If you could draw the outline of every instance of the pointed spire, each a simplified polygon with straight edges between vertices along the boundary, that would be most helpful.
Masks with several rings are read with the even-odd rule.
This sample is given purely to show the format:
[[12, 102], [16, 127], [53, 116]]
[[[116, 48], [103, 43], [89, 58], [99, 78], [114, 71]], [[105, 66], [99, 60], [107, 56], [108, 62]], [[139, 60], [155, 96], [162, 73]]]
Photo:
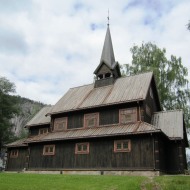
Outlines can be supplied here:
[[109, 27], [109, 23], [108, 25], [106, 35], [103, 48], [101, 57], [100, 62], [100, 63], [104, 62], [112, 68], [115, 62], [115, 58], [113, 49], [111, 36]]

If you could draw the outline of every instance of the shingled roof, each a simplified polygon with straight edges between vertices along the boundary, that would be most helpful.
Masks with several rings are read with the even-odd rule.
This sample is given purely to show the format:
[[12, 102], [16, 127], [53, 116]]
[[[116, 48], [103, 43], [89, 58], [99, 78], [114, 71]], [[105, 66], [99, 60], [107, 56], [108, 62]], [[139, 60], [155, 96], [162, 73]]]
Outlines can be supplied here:
[[28, 127], [40, 125], [49, 124], [51, 119], [50, 116], [46, 116], [47, 113], [51, 111], [52, 107], [53, 106], [47, 106], [43, 108], [27, 123], [25, 127]]
[[154, 126], [144, 122], [135, 122], [137, 123], [129, 124], [118, 124], [98, 127], [90, 128], [78, 129], [74, 129], [57, 132], [53, 132], [41, 135], [40, 135], [26, 139], [26, 143], [42, 142], [51, 141], [63, 140], [76, 139], [80, 139], [91, 138], [100, 137], [117, 136], [121, 136], [125, 135], [136, 134], [151, 133], [160, 132], [160, 130], [155, 128]]
[[141, 74], [126, 77], [118, 78], [113, 85], [105, 86], [104, 87], [94, 88], [94, 84], [90, 84], [88, 85], [77, 87], [69, 89], [67, 93], [55, 104], [49, 113], [49, 114], [53, 114], [78, 110], [89, 108], [92, 108], [102, 106], [117, 104], [142, 100], [146, 98], [150, 85], [151, 81], [153, 77], [153, 73], [152, 72], [149, 72]]
[[184, 131], [183, 126], [184, 128], [183, 111], [181, 110], [173, 110], [171, 111], [166, 111], [158, 112], [154, 113], [153, 117], [152, 118], [152, 124], [158, 128], [156, 129], [160, 129], [171, 139], [184, 139]]

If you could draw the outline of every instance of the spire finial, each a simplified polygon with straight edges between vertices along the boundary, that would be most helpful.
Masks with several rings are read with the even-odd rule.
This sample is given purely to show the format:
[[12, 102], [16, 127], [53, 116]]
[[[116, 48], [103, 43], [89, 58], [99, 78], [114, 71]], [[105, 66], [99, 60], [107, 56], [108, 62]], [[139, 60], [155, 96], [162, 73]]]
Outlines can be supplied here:
[[108, 18], [107, 16], [108, 21], [107, 26], [109, 26], [109, 8], [108, 11]]

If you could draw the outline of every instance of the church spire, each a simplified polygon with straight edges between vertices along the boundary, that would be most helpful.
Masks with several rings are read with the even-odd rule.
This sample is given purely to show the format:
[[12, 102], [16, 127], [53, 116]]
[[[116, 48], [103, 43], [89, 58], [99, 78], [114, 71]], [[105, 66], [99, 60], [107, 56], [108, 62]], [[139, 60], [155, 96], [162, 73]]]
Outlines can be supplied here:
[[100, 62], [100, 63], [103, 62], [105, 63], [112, 68], [115, 62], [115, 58], [113, 48], [111, 36], [109, 26], [109, 25], [108, 23], [106, 35], [103, 48], [101, 57]]
[[117, 78], [121, 77], [120, 69], [119, 66], [118, 62], [115, 61], [115, 59], [112, 42], [109, 25], [109, 11], [107, 19], [108, 17], [107, 29], [105, 38], [102, 52], [99, 65], [98, 66], [94, 72], [94, 73], [96, 76], [95, 87], [98, 87], [110, 85], [114, 83]]

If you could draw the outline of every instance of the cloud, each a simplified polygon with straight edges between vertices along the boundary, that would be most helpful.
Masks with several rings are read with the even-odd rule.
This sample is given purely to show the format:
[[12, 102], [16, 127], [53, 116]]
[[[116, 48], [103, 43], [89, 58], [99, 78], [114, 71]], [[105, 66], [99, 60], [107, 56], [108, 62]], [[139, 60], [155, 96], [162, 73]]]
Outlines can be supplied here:
[[99, 63], [107, 26], [107, 12], [109, 7], [110, 17], [110, 28], [116, 60], [122, 64], [131, 62], [131, 56], [130, 49], [134, 44], [141, 45], [141, 43], [150, 41], [154, 42], [161, 48], [165, 47], [167, 51], [168, 56], [172, 54], [182, 57], [183, 63], [189, 68], [190, 53], [189, 55], [190, 34], [185, 25], [188, 21], [190, 5], [189, 0], [162, 0], [158, 1], [144, 0], [127, 0], [109, 1], [109, 2], [97, 0], [98, 1], [76, 0], [65, 1], [59, 0], [33, 0], [27, 1], [23, 0], [17, 1], [5, 1], [0, 0], [0, 69], [0, 75], [6, 77], [16, 85], [17, 93], [22, 96], [49, 104], [55, 104], [58, 100], [69, 88], [94, 82], [93, 81], [93, 73]]

